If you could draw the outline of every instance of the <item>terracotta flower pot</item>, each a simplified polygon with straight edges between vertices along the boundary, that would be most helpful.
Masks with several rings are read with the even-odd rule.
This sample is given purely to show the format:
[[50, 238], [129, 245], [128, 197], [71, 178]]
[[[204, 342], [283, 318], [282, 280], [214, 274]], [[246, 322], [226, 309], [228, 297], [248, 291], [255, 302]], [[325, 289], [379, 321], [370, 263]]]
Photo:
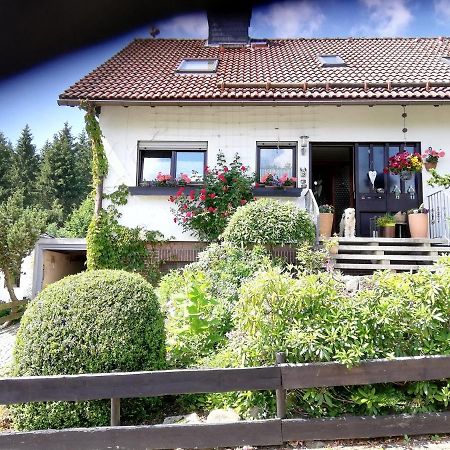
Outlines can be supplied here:
[[319, 236], [327, 237], [331, 237], [332, 228], [334, 215], [333, 213], [319, 213]]
[[415, 214], [408, 214], [408, 220], [410, 232], [412, 238], [428, 238], [428, 214], [424, 213], [419, 213]]
[[424, 165], [427, 171], [432, 170], [430, 169], [435, 169], [437, 166], [437, 162], [424, 162]]
[[382, 237], [389, 238], [395, 238], [395, 225], [391, 226], [388, 226], [380, 227], [380, 232], [381, 230]]

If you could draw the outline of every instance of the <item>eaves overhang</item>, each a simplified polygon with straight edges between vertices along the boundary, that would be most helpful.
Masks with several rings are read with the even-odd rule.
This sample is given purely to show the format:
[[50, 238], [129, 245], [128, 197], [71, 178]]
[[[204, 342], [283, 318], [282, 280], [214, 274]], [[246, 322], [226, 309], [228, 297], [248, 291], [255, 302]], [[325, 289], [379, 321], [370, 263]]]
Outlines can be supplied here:
[[[437, 105], [450, 104], [450, 96], [447, 98], [429, 98], [425, 99], [415, 98], [388, 98], [366, 99], [286, 99], [272, 98], [274, 99], [228, 99], [168, 100], [140, 100], [116, 99], [112, 100], [104, 99], [98, 99], [86, 100], [97, 106], [120, 106], [124, 107], [135, 106], [146, 106], [150, 107], [161, 106], [228, 106], [232, 105], [239, 106], [307, 106], [330, 105], [338, 106], [351, 105], [366, 105], [370, 106], [381, 105]], [[59, 99], [57, 102], [59, 106], [79, 106], [84, 99]]]

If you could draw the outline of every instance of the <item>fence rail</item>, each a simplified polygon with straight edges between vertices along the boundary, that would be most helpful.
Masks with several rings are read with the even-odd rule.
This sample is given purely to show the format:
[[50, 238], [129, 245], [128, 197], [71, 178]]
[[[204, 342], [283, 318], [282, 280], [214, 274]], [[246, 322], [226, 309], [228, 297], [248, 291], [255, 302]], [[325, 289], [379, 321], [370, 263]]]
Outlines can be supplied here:
[[10, 309], [11, 311], [5, 316], [0, 316], [0, 325], [10, 321], [18, 319], [22, 317], [24, 310], [19, 311], [19, 307], [24, 306], [30, 301], [27, 299], [25, 300], [21, 300], [4, 303], [0, 303], [0, 312]]
[[[276, 366], [233, 369], [207, 369], [146, 372], [10, 378], [0, 379], [0, 404], [23, 403], [37, 401], [111, 399], [111, 427], [0, 433], [0, 449], [20, 448], [35, 449], [72, 449], [74, 441], [80, 449], [116, 448], [120, 449], [175, 448], [204, 448], [247, 445], [280, 445], [284, 442], [294, 440], [362, 438], [415, 434], [430, 434], [450, 432], [450, 412], [409, 415], [358, 417], [351, 416], [319, 419], [285, 419], [286, 390], [292, 389], [325, 386], [358, 385], [389, 382], [401, 382], [450, 378], [450, 356], [435, 356], [387, 359], [366, 361], [355, 367], [350, 368], [338, 363], [284, 364], [283, 354], [278, 354]], [[167, 425], [142, 426], [117, 426], [120, 421], [120, 398], [159, 396], [172, 394], [222, 392], [239, 390], [277, 390], [277, 419], [273, 419], [222, 424]]]

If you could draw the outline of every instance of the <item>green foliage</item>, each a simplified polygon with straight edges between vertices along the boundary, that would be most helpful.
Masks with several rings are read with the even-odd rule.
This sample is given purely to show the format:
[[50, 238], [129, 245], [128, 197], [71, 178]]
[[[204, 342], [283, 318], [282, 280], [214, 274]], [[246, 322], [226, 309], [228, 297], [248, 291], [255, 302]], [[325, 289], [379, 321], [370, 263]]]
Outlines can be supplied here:
[[168, 350], [168, 357], [170, 364], [174, 367], [187, 367], [198, 364], [201, 359], [214, 353], [216, 349], [226, 342], [226, 334], [232, 329], [231, 314], [238, 297], [241, 284], [259, 270], [272, 266], [267, 254], [262, 248], [256, 247], [251, 250], [235, 247], [227, 243], [212, 244], [204, 251], [200, 253], [198, 262], [188, 265], [184, 269], [171, 272], [162, 278], [158, 290], [158, 297], [167, 316]]
[[282, 202], [271, 199], [261, 199], [239, 208], [230, 220], [222, 235], [222, 238], [237, 245], [260, 244], [275, 245], [298, 244], [304, 242], [313, 243], [315, 236], [315, 228], [313, 223], [306, 211], [301, 209], [291, 202]]
[[11, 173], [12, 163], [14, 155], [12, 145], [7, 139], [4, 134], [0, 132], [0, 203], [7, 199], [11, 193], [11, 187], [12, 189], [11, 180]]
[[13, 289], [13, 281], [14, 275], [19, 274], [23, 259], [30, 253], [40, 235], [45, 229], [47, 217], [47, 212], [34, 207], [24, 207], [24, 197], [20, 191], [16, 191], [9, 199], [0, 204], [0, 270], [5, 274], [5, 280], [11, 299], [16, 299]]
[[87, 101], [82, 101], [79, 107], [85, 111], [85, 126], [86, 132], [91, 143], [92, 157], [92, 181], [94, 186], [97, 186], [107, 174], [108, 170], [108, 161], [105, 152], [102, 140], [102, 135], [99, 123], [97, 118], [94, 104]]
[[318, 248], [314, 247], [308, 243], [304, 242], [297, 247], [296, 260], [295, 266], [294, 264], [287, 267], [296, 275], [311, 275], [323, 271], [329, 259], [329, 253], [326, 248]]
[[126, 204], [128, 189], [123, 184], [118, 190], [107, 197], [111, 203], [106, 209], [102, 209], [97, 217], [93, 217], [88, 227], [87, 240], [87, 266], [89, 270], [102, 269], [121, 269], [131, 272], [139, 273], [153, 284], [159, 279], [159, 264], [152, 256], [152, 247], [162, 240], [162, 235], [158, 232], [145, 230], [139, 227], [129, 228], [119, 224], [118, 220], [122, 216], [117, 207]]
[[447, 174], [441, 175], [437, 173], [436, 169], [431, 169], [430, 172], [431, 176], [429, 180], [428, 179], [428, 184], [431, 186], [438, 186], [442, 187], [446, 189], [450, 187], [450, 174]]
[[376, 223], [378, 227], [384, 227], [395, 226], [396, 222], [396, 220], [393, 214], [387, 213], [384, 215], [376, 218]]
[[[141, 276], [121, 271], [102, 270], [86, 272], [68, 277], [48, 286], [30, 304], [22, 319], [15, 343], [12, 376], [28, 376], [111, 372], [116, 370], [123, 371], [158, 370], [165, 368], [165, 348], [164, 319], [152, 287]], [[106, 426], [109, 422], [109, 400], [76, 402], [44, 402], [16, 405], [12, 407], [14, 426], [18, 429], [38, 429], [95, 426]], [[150, 407], [156, 403], [150, 399], [131, 399], [122, 401], [122, 417], [124, 421], [140, 421], [146, 418]]]
[[51, 209], [54, 203], [61, 205], [62, 215], [61, 220], [64, 221], [74, 208], [78, 207], [84, 197], [86, 189], [85, 180], [82, 178], [87, 175], [79, 173], [77, 165], [78, 164], [75, 139], [72, 136], [70, 127], [65, 123], [64, 128], [54, 136], [52, 143], [47, 143], [43, 150], [42, 155], [39, 173], [36, 183], [36, 187], [39, 203], [46, 209]]
[[205, 171], [203, 187], [199, 190], [189, 189], [189, 195], [184, 194], [186, 188], [182, 187], [175, 196], [169, 198], [174, 204], [172, 211], [174, 215], [174, 220], [181, 225], [184, 231], [192, 232], [195, 237], [205, 241], [215, 241], [225, 228], [231, 215], [235, 212], [237, 208], [254, 200], [251, 187], [254, 177], [247, 175], [248, 168], [242, 165], [239, 155], [237, 153], [232, 162], [227, 166], [223, 152], [219, 152], [217, 156], [217, 166], [213, 169]]
[[31, 130], [27, 124], [22, 132], [16, 145], [12, 162], [11, 173], [11, 184], [14, 188], [14, 190], [20, 190], [23, 194], [24, 199], [23, 202], [25, 206], [30, 206], [36, 203], [36, 195], [35, 182], [37, 177], [39, 165], [39, 158], [36, 152], [36, 148], [32, 141], [33, 137], [31, 133]]
[[[421, 355], [450, 354], [450, 331], [448, 325], [448, 313], [450, 306], [450, 271], [444, 267], [434, 273], [424, 270], [416, 274], [394, 274], [379, 271], [369, 280], [366, 288], [352, 297], [347, 297], [343, 286], [326, 273], [305, 276], [295, 279], [277, 268], [259, 273], [244, 284], [233, 314], [234, 329], [230, 334], [230, 342], [207, 362], [211, 365], [239, 366], [254, 366], [273, 364], [275, 352], [283, 350], [287, 352], [287, 361], [291, 363], [330, 361], [339, 361], [349, 366], [357, 365], [359, 360]], [[418, 383], [382, 384], [374, 386], [313, 389], [291, 392], [289, 399], [290, 411], [295, 414], [305, 413], [315, 416], [349, 414], [379, 414], [443, 410], [450, 401], [448, 381]]]
[[91, 195], [89, 195], [78, 208], [73, 211], [68, 218], [63, 227], [59, 227], [54, 223], [47, 227], [47, 232], [53, 236], [57, 237], [78, 238], [85, 238], [87, 234], [88, 228], [93, 216], [94, 208], [94, 201]]

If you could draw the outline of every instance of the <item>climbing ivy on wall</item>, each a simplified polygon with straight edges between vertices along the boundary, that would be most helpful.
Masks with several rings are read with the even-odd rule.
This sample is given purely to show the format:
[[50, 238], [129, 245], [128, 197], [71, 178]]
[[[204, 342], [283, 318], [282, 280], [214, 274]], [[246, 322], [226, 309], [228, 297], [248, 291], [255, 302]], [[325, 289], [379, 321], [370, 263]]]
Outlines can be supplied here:
[[[141, 274], [150, 282], [155, 283], [159, 277], [159, 262], [155, 256], [156, 245], [162, 241], [163, 235], [156, 231], [147, 231], [140, 227], [130, 228], [119, 224], [120, 213], [119, 208], [127, 203], [128, 195], [128, 188], [122, 184], [116, 191], [108, 195], [103, 194], [103, 183], [108, 171], [108, 163], [103, 144], [101, 130], [94, 104], [83, 100], [81, 107], [85, 112], [85, 127], [92, 144], [92, 176], [95, 193], [95, 211], [87, 231], [87, 270], [106, 269], [120, 269]], [[103, 206], [103, 199], [108, 200], [109, 204], [105, 209]]]
[[92, 148], [92, 176], [95, 193], [95, 215], [98, 216], [101, 209], [102, 209], [103, 189], [103, 183], [108, 171], [108, 161], [105, 152], [102, 140], [102, 135], [100, 125], [97, 116], [95, 106], [93, 103], [83, 100], [79, 107], [85, 111], [85, 126], [86, 132], [91, 142]]

